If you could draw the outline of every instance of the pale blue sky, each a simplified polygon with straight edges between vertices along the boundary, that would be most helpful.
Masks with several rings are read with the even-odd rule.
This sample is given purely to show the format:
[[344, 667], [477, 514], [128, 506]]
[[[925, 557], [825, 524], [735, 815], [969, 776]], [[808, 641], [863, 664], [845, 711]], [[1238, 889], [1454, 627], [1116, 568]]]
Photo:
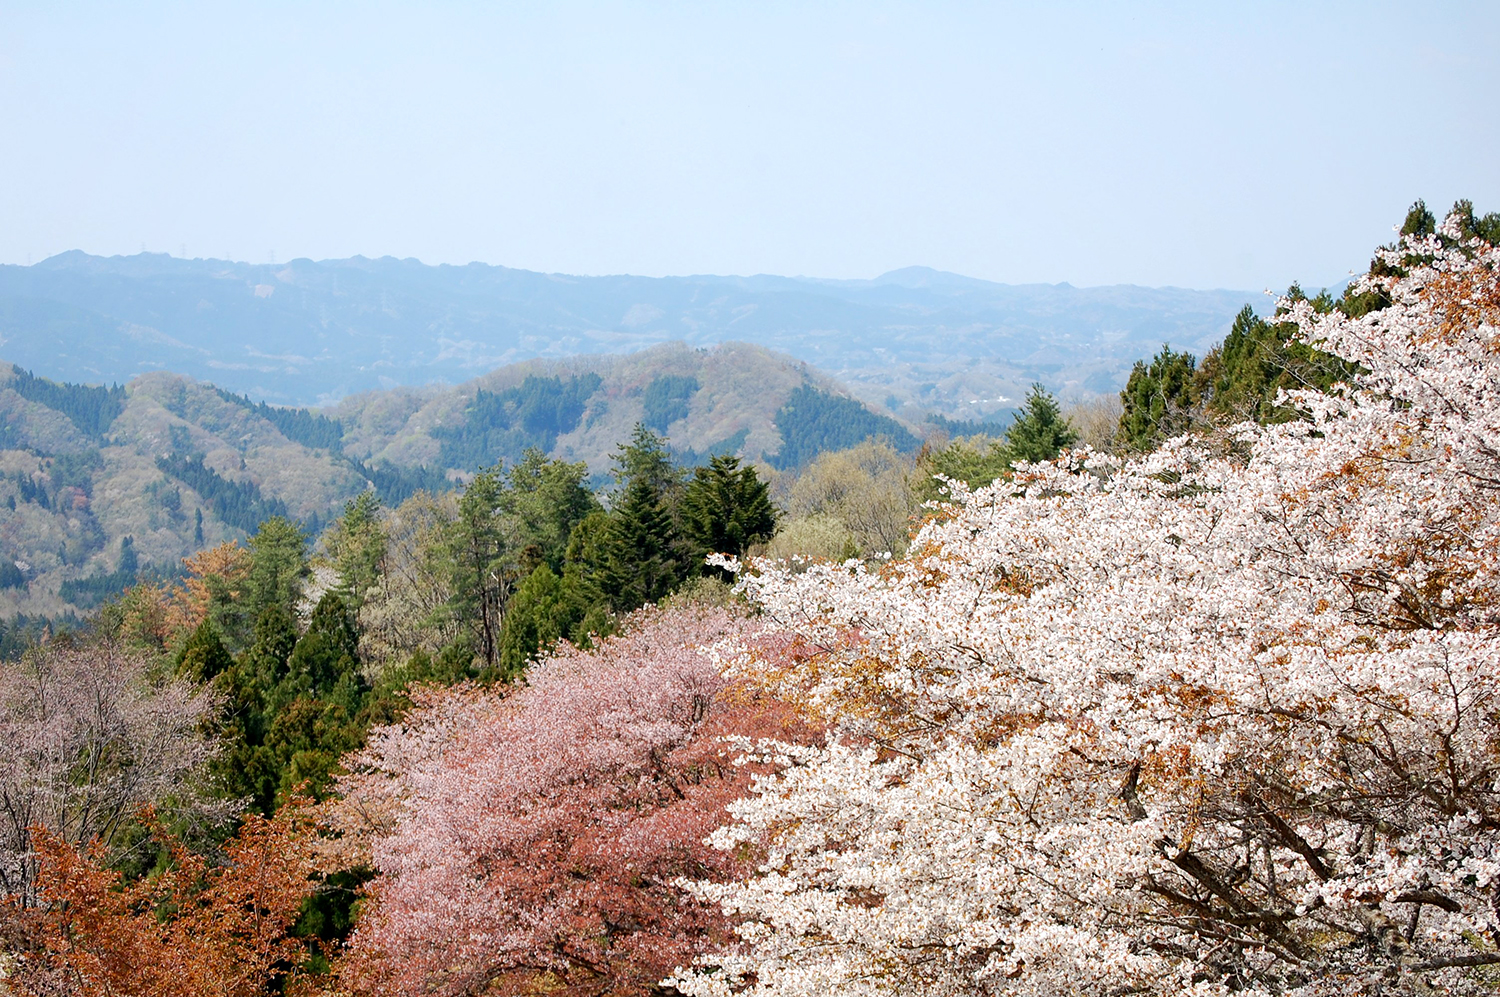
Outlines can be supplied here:
[[1415, 196], [1444, 208], [1460, 195], [1500, 211], [1500, 3], [1088, 4], [681, 3], [599, 4], [0, 4], [0, 262], [21, 263], [73, 247], [104, 254], [156, 251], [249, 259], [393, 255], [574, 273], [774, 273], [857, 278], [916, 263], [1004, 282], [1130, 283], [1251, 289], [1331, 282], [1363, 264]]

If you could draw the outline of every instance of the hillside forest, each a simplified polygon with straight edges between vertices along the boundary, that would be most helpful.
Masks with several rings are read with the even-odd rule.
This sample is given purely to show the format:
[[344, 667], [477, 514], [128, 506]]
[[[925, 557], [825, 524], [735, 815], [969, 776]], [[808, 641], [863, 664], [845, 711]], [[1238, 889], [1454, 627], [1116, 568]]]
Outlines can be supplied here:
[[144, 375], [122, 388], [51, 382], [20, 369], [0, 370], [0, 423], [0, 618], [26, 617], [31, 630], [88, 615], [139, 576], [163, 579], [180, 574], [183, 558], [231, 539], [243, 542], [267, 518], [281, 515], [316, 537], [350, 500], [369, 489], [390, 509], [419, 491], [434, 494], [461, 488], [486, 467], [515, 466], [532, 450], [587, 467], [587, 489], [602, 494], [612, 486], [614, 449], [641, 424], [668, 440], [673, 464], [689, 470], [723, 454], [757, 465], [763, 478], [800, 472], [815, 455], [881, 437], [909, 455], [920, 445], [909, 426], [864, 405], [785, 357], [731, 343], [713, 351], [672, 347], [624, 357], [582, 358], [575, 364], [522, 363], [458, 388], [378, 392], [319, 411], [276, 407], [171, 374]]
[[[1339, 298], [1291, 289], [1264, 320], [1248, 310], [1203, 360], [1167, 348], [1137, 365], [1118, 404], [1066, 409], [1037, 384], [1004, 426], [943, 421], [918, 438], [804, 380], [774, 398], [781, 449], [751, 461], [742, 448], [673, 445], [708, 376], [653, 373], [636, 396], [639, 417], [601, 465], [557, 453], [609, 382], [566, 369], [477, 388], [460, 411], [484, 417], [424, 427], [435, 463], [374, 466], [349, 423], [204, 389], [177, 400], [310, 449], [365, 482], [324, 515], [225, 471], [196, 421], [127, 422], [141, 388], [87, 388], [16, 374], [9, 389], [32, 404], [20, 432], [94, 447], [17, 450], [10, 512], [65, 513], [81, 539], [106, 466], [171, 485], [196, 545], [177, 565], [144, 559], [144, 534], [120, 540], [111, 570], [87, 576], [88, 618], [7, 627], [0, 695], [0, 989], [20, 995], [727, 995], [1491, 993], [1500, 959], [1500, 642], [1495, 615], [1500, 574], [1499, 219], [1461, 202], [1440, 221], [1418, 201], [1398, 237]], [[133, 462], [109, 450], [155, 426], [166, 449]]]

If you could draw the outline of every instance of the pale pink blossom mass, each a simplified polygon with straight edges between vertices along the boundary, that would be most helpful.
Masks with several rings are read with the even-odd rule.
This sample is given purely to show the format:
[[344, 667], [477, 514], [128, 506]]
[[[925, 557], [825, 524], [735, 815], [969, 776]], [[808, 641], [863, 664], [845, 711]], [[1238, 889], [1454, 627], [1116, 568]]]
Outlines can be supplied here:
[[760, 755], [786, 767], [761, 777], [711, 841], [726, 852], [764, 847], [755, 876], [684, 883], [737, 920], [739, 939], [667, 981], [691, 997], [928, 994], [1215, 994], [1492, 993], [1500, 958], [1500, 698], [1500, 306], [1500, 250], [1462, 237], [1451, 223], [1436, 237], [1403, 240], [1358, 285], [1391, 303], [1356, 319], [1287, 303], [1305, 339], [1364, 368], [1356, 384], [1290, 396], [1306, 419], [1179, 438], [1148, 455], [1126, 461], [1083, 450], [972, 493], [960, 485], [915, 537], [910, 558], [873, 571], [858, 563], [798, 566], [753, 560], [740, 575], [767, 628], [803, 653], [771, 653], [753, 642], [720, 647], [728, 672], [800, 706], [833, 731], [827, 747], [769, 746]]
[[728, 936], [728, 924], [718, 912], [672, 885], [682, 875], [711, 881], [749, 871], [742, 861], [708, 846], [704, 840], [726, 817], [724, 803], [744, 793], [754, 768], [737, 767], [724, 735], [795, 738], [806, 731], [783, 707], [730, 689], [700, 646], [748, 629], [743, 616], [718, 609], [677, 609], [636, 613], [627, 633], [590, 654], [567, 649], [532, 669], [524, 689], [430, 689], [404, 723], [372, 732], [369, 746], [352, 759], [335, 817], [347, 835], [368, 845], [368, 860], [378, 873], [344, 963], [343, 977], [360, 992], [382, 994], [534, 993], [541, 984], [575, 994], [647, 992], [662, 975]]

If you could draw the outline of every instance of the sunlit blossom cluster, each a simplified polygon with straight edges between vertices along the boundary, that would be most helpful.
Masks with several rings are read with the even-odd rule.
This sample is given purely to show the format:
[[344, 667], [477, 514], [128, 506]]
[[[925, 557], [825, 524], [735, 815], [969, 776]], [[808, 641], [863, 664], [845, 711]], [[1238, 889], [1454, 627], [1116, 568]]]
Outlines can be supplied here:
[[1447, 230], [1391, 249], [1358, 290], [1384, 293], [1390, 305], [1357, 318], [1285, 303], [1305, 339], [1362, 367], [1357, 383], [1283, 398], [1306, 412], [1304, 420], [1177, 438], [1150, 455], [1127, 461], [1081, 449], [973, 493], [958, 483], [913, 540], [908, 558], [885, 565], [748, 563], [740, 576], [778, 647], [730, 642], [719, 649], [726, 673], [777, 694], [835, 733], [825, 747], [742, 746], [786, 767], [761, 777], [711, 841], [726, 852], [765, 849], [751, 878], [704, 880], [687, 887], [736, 919], [740, 939], [668, 981], [692, 997], [923, 994], [1207, 994], [1489, 993], [1500, 980], [1500, 583], [1500, 251]]

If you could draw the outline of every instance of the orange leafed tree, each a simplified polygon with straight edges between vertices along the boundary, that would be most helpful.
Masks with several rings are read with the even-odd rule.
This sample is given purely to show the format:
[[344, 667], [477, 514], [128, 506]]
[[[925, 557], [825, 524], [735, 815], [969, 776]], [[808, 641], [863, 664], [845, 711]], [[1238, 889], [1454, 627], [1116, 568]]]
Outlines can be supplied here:
[[20, 950], [6, 981], [15, 993], [38, 997], [66, 994], [90, 997], [246, 997], [268, 993], [295, 971], [308, 954], [304, 942], [290, 933], [303, 901], [315, 887], [315, 832], [303, 806], [293, 805], [268, 820], [251, 814], [227, 847], [224, 863], [213, 865], [167, 838], [174, 862], [168, 871], [130, 884], [105, 866], [102, 848], [82, 852], [53, 835], [39, 830], [34, 838], [40, 860], [38, 909], [7, 908], [5, 948]]
[[234, 541], [228, 541], [213, 548], [201, 551], [183, 560], [190, 574], [183, 585], [172, 590], [169, 617], [170, 626], [179, 633], [190, 632], [206, 619], [215, 599], [237, 598], [249, 574], [251, 564], [249, 552]]
[[144, 584], [133, 586], [121, 601], [121, 630], [137, 643], [163, 648], [172, 646], [211, 616], [215, 606], [230, 606], [241, 596], [251, 568], [251, 553], [235, 541], [229, 541], [199, 552], [183, 559], [189, 575], [180, 586]]

